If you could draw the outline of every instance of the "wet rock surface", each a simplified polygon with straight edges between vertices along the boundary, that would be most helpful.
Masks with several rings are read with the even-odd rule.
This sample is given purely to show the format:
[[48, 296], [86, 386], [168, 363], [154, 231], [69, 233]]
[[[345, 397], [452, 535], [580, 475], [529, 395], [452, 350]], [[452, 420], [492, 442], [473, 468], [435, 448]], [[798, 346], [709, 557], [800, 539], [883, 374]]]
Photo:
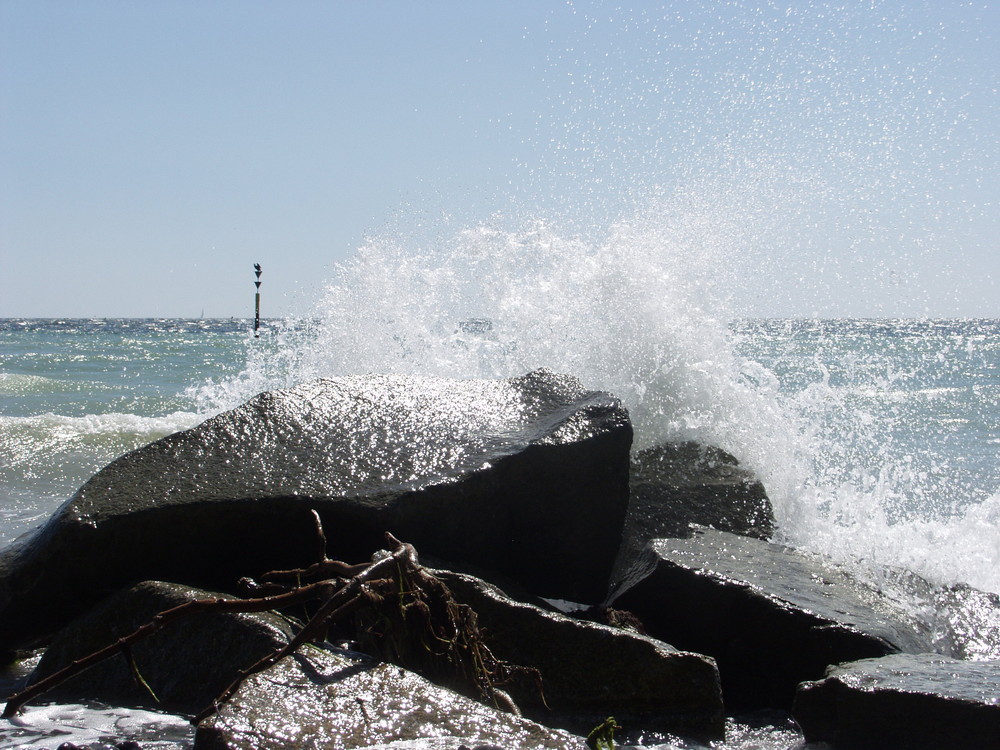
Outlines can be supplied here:
[[263, 393], [238, 408], [125, 455], [94, 476], [37, 533], [0, 554], [0, 650], [29, 647], [106, 594], [143, 579], [163, 579], [224, 590], [240, 577], [312, 563], [315, 544], [310, 508], [320, 511], [332, 553], [346, 560], [366, 559], [388, 530], [432, 554], [498, 571], [537, 593], [594, 602], [603, 598], [618, 546], [627, 505], [628, 457], [632, 433], [627, 413], [614, 396], [587, 390], [574, 378], [542, 370], [509, 380], [470, 381], [383, 375], [317, 380], [288, 390]]
[[195, 750], [279, 750], [308, 747], [365, 748], [401, 746], [409, 742], [428, 741], [441, 750], [455, 750], [485, 745], [506, 748], [584, 748], [584, 740], [564, 732], [501, 712], [434, 685], [398, 667], [341, 652], [334, 653], [310, 647], [248, 680], [218, 714], [200, 723], [195, 739]]
[[825, 742], [846, 750], [874, 750], [889, 747], [905, 750], [938, 750], [942, 748], [1000, 748], [1000, 661], [961, 661], [930, 654], [916, 655], [899, 654], [832, 667], [824, 679], [805, 683], [798, 688], [792, 712], [808, 742]]
[[[289, 622], [274, 613], [240, 613], [198, 612], [164, 625], [159, 631], [129, 647], [138, 670], [152, 694], [134, 676], [123, 653], [117, 653], [49, 691], [44, 699], [73, 701], [94, 700], [117, 705], [138, 706], [194, 714], [209, 706], [241, 671], [291, 640], [294, 634]], [[112, 596], [81, 617], [71, 622], [55, 637], [28, 681], [33, 683], [151, 622], [156, 614], [191, 601], [215, 598], [216, 594], [177, 584], [146, 581]]]
[[709, 740], [723, 737], [724, 717], [721, 690], [715, 663], [707, 657], [679, 651], [660, 641], [618, 628], [577, 620], [512, 599], [497, 588], [468, 575], [435, 569], [434, 574], [446, 583], [459, 601], [474, 608], [488, 633], [490, 650], [499, 658], [517, 665], [536, 668], [541, 676], [544, 699], [533, 679], [522, 678], [504, 687], [525, 715], [546, 724], [584, 734], [612, 714], [621, 725]]
[[692, 523], [766, 540], [774, 533], [773, 510], [764, 488], [752, 473], [741, 466], [733, 456], [716, 448], [692, 442], [666, 444], [646, 449], [632, 456], [630, 467], [630, 500], [616, 572], [623, 575], [640, 555], [647, 542], [655, 538], [690, 537]]
[[981, 591], [965, 584], [935, 588], [927, 598], [933, 601], [932, 612], [936, 613], [936, 618], [929, 624], [936, 634], [934, 650], [956, 658], [974, 660], [1000, 660], [1000, 597], [997, 593]]
[[682, 649], [713, 656], [718, 663], [727, 709], [789, 708], [798, 682], [822, 678], [827, 665], [901, 652], [918, 653], [931, 650], [928, 642], [916, 631], [915, 624], [873, 590], [820, 560], [776, 544], [700, 527], [690, 539], [654, 540], [612, 598], [613, 606], [635, 613], [653, 636]]

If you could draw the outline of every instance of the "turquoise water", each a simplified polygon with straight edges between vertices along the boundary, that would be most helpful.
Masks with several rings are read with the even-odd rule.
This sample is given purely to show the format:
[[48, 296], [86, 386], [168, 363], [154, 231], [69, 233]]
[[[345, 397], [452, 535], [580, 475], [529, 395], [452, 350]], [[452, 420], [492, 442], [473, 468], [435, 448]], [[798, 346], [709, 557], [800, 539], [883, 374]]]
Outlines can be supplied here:
[[5, 544], [39, 523], [91, 475], [122, 453], [176, 431], [194, 426], [203, 419], [184, 392], [192, 382], [214, 375], [234, 374], [243, 365], [244, 324], [224, 321], [111, 320], [0, 320], [0, 543]]
[[[779, 382], [780, 397], [825, 435], [830, 454], [823, 461], [827, 483], [860, 474], [877, 475], [881, 469], [892, 468], [902, 485], [889, 514], [897, 520], [911, 515], [948, 516], [989, 497], [1000, 487], [1000, 438], [997, 406], [1000, 401], [1000, 323], [994, 320], [896, 321], [835, 320], [831, 321], [754, 321], [736, 326], [743, 335], [739, 348], [747, 356], [765, 365]], [[810, 391], [820, 390], [833, 401], [814, 411], [804, 403]]]

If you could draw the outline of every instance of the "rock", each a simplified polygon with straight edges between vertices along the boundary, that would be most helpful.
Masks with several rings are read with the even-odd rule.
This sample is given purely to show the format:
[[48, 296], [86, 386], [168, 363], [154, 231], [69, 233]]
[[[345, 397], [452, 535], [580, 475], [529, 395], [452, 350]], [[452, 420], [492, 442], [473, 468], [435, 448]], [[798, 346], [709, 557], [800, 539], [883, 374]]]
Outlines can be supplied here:
[[955, 584], [950, 586], [934, 588], [927, 600], [934, 602], [929, 611], [934, 619], [928, 625], [935, 633], [935, 651], [960, 659], [975, 660], [991, 660], [1000, 659], [1000, 595], [994, 592], [981, 591], [965, 584]]
[[911, 606], [911, 612], [921, 633], [926, 633], [930, 647], [927, 651], [961, 660], [978, 661], [1000, 659], [1000, 594], [978, 590], [964, 583], [945, 585], [936, 584], [911, 571], [901, 568], [886, 567], [879, 571], [879, 585], [892, 592], [901, 601], [921, 604], [917, 607]]
[[1000, 661], [961, 661], [933, 654], [914, 655], [897, 654], [832, 667], [823, 680], [803, 683], [796, 693], [793, 712], [807, 742], [826, 742], [844, 750], [881, 750], [888, 747], [900, 750], [938, 750], [942, 748], [1000, 748]]
[[593, 602], [605, 596], [627, 506], [628, 458], [632, 432], [626, 411], [613, 396], [586, 390], [576, 379], [542, 370], [513, 379], [464, 381], [389, 375], [374, 375], [318, 380], [283, 391], [262, 393], [242, 406], [122, 456], [93, 477], [39, 531], [0, 554], [0, 651], [31, 646], [105, 595], [139, 580], [160, 579], [227, 591], [239, 577], [308, 564], [317, 558], [311, 507], [321, 514], [333, 557], [359, 563], [382, 545], [385, 530], [433, 555], [498, 571], [540, 594]]
[[41, 652], [18, 654], [5, 664], [0, 665], [0, 697], [8, 696], [20, 691], [25, 687], [30, 676], [41, 657]]
[[496, 710], [435, 685], [414, 674], [385, 663], [378, 663], [346, 652], [336, 653], [305, 646], [299, 654], [284, 659], [273, 667], [249, 678], [218, 714], [199, 723], [195, 740], [195, 750], [276, 750], [310, 748], [430, 747], [446, 750], [486, 745], [504, 748], [583, 748], [583, 741], [563, 731], [546, 728], [534, 722]]
[[[97, 700], [116, 705], [141, 706], [194, 714], [211, 704], [242, 670], [289, 642], [294, 635], [291, 624], [274, 613], [213, 613], [201, 612], [169, 623], [156, 633], [135, 643], [131, 650], [139, 672], [155, 693], [156, 699], [134, 679], [124, 656], [117, 654], [92, 667], [46, 694], [45, 698], [68, 701]], [[129, 634], [150, 621], [158, 613], [196, 599], [214, 598], [219, 595], [176, 584], [151, 581], [142, 583], [106, 599], [92, 610], [73, 621], [57, 634], [31, 676], [32, 683]]]
[[653, 540], [611, 600], [612, 606], [636, 613], [650, 634], [681, 649], [714, 656], [718, 664], [727, 710], [770, 708], [788, 709], [799, 682], [821, 678], [827, 665], [898, 652], [918, 653], [931, 650], [928, 642], [917, 633], [911, 620], [875, 591], [821, 560], [778, 545], [707, 528], [698, 528], [691, 539]]
[[630, 498], [622, 545], [615, 571], [625, 574], [649, 541], [658, 538], [682, 538], [691, 536], [691, 523], [760, 539], [770, 539], [774, 531], [773, 511], [763, 485], [731, 455], [717, 448], [692, 442], [684, 442], [651, 447], [632, 456], [630, 471]]
[[690, 537], [690, 525], [695, 524], [766, 540], [772, 536], [775, 525], [773, 510], [764, 488], [752, 472], [740, 466], [737, 459], [721, 449], [693, 442], [658, 445], [644, 450], [631, 457], [630, 490], [633, 503], [630, 507], [630, 517], [635, 513], [646, 529], [651, 522], [657, 535], [648, 538]]
[[513, 664], [537, 668], [542, 675], [544, 704], [535, 681], [524, 678], [503, 686], [526, 716], [549, 726], [558, 726], [582, 735], [611, 716], [631, 731], [646, 730], [675, 734], [707, 741], [724, 737], [724, 715], [718, 673], [712, 659], [696, 654], [681, 652], [660, 641], [625, 630], [575, 619], [511, 599], [501, 590], [469, 575], [434, 569], [433, 574], [445, 582], [458, 600], [476, 610], [490, 650], [499, 658]]

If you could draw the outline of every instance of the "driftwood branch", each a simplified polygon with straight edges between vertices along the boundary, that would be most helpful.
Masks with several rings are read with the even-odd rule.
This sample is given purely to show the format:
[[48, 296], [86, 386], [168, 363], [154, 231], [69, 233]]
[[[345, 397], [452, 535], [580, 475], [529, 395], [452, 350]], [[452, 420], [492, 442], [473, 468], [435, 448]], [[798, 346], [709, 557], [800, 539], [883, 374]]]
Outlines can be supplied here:
[[393, 554], [368, 565], [329, 596], [317, 612], [288, 644], [260, 660], [249, 668], [241, 672], [216, 700], [196, 716], [193, 721], [197, 723], [211, 715], [236, 692], [245, 679], [275, 664], [283, 658], [295, 652], [301, 645], [318, 639], [325, 633], [329, 623], [334, 622], [354, 610], [363, 600], [359, 593], [359, 587], [399, 559], [412, 553], [413, 547], [394, 540], [399, 545]]
[[313, 511], [318, 547], [318, 561], [305, 569], [269, 572], [262, 583], [241, 579], [247, 589], [262, 595], [246, 599], [213, 598], [190, 601], [157, 614], [149, 622], [119, 640], [80, 659], [8, 699], [2, 717], [12, 718], [25, 704], [117, 652], [129, 657], [132, 645], [180, 619], [199, 612], [247, 613], [277, 610], [316, 601], [320, 606], [290, 642], [238, 673], [235, 679], [214, 701], [194, 718], [195, 724], [215, 713], [239, 688], [246, 679], [296, 652], [305, 643], [323, 641], [330, 626], [353, 615], [358, 636], [376, 655], [505, 710], [517, 711], [510, 698], [497, 687], [516, 673], [529, 673], [541, 684], [537, 670], [514, 666], [493, 657], [479, 631], [475, 611], [455, 601], [446, 585], [420, 567], [415, 548], [386, 533], [386, 540], [393, 549], [367, 564], [351, 565], [326, 558], [326, 539], [319, 516]]
[[[360, 574], [369, 567], [371, 563], [350, 564], [337, 560], [330, 559], [327, 555], [327, 541], [319, 514], [315, 509], [311, 509], [316, 535], [317, 551], [316, 558], [317, 562], [304, 569], [297, 569], [273, 571], [266, 573], [262, 578], [263, 586], [279, 585], [283, 582], [292, 582], [300, 586], [302, 582], [324, 580], [335, 578], [351, 578]], [[392, 544], [397, 546], [402, 543], [387, 534]], [[254, 583], [248, 579], [242, 580], [248, 583]]]

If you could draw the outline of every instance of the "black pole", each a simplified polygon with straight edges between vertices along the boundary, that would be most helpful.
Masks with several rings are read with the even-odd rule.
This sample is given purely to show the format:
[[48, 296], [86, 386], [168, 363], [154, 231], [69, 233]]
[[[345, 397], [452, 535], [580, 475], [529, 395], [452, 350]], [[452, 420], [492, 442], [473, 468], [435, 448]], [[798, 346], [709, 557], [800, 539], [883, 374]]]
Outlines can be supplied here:
[[255, 284], [256, 288], [255, 301], [255, 316], [254, 327], [255, 337], [259, 336], [258, 332], [260, 324], [260, 289], [261, 283], [260, 279], [262, 272], [261, 266], [258, 262], [254, 264], [256, 279]]

